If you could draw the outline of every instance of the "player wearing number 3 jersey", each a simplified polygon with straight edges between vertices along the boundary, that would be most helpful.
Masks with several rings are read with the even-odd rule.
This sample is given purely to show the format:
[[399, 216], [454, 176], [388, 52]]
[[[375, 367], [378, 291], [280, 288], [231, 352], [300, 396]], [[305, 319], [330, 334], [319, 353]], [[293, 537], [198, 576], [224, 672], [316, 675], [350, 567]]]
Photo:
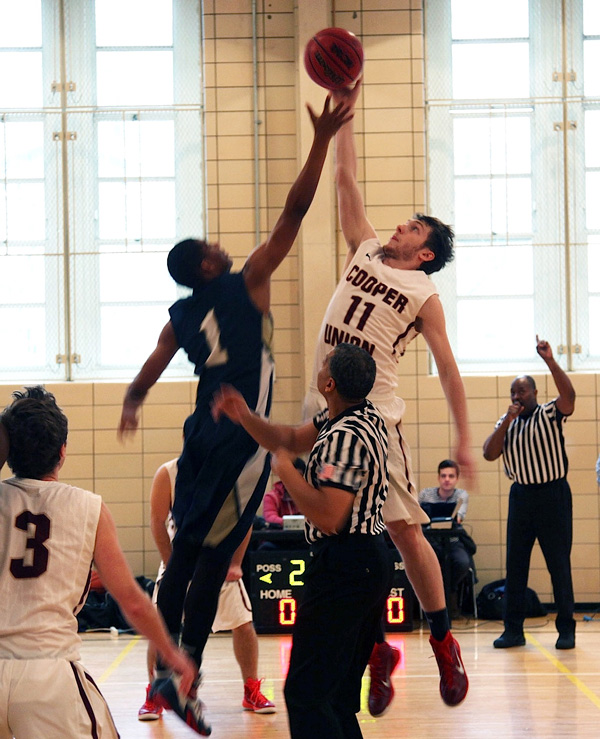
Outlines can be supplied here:
[[[263, 416], [268, 416], [271, 402], [273, 363], [270, 350], [270, 276], [289, 252], [315, 193], [331, 138], [348, 118], [348, 109], [343, 103], [331, 110], [329, 96], [319, 117], [308, 107], [314, 127], [314, 139], [306, 164], [291, 188], [282, 212], [268, 238], [249, 255], [241, 272], [230, 274], [231, 260], [218, 245], [192, 239], [178, 243], [169, 253], [168, 268], [177, 283], [193, 288], [193, 295], [174, 304], [157, 345], [126, 393], [119, 430], [120, 435], [136, 431], [137, 413], [149, 388], [156, 382], [180, 346], [185, 350], [199, 376], [195, 412], [185, 421], [183, 451], [179, 460], [173, 515], [177, 530], [158, 596], [158, 606], [172, 634], [179, 634], [185, 605], [182, 643], [200, 667], [203, 650], [215, 617], [220, 589], [232, 556], [249, 529], [263, 495], [269, 472], [268, 455], [244, 430], [227, 420], [213, 421], [208, 403], [222, 382], [238, 386], [248, 404]], [[197, 705], [173, 706], [171, 699], [176, 693], [160, 660], [152, 690], [166, 707], [175, 709], [198, 733], [211, 733]], [[189, 711], [197, 718], [190, 724]]]
[[180, 675], [182, 689], [188, 691], [196, 676], [195, 664], [173, 644], [153, 604], [134, 579], [118, 543], [115, 524], [100, 496], [58, 480], [66, 454], [68, 422], [52, 395], [40, 386], [13, 393], [14, 401], [0, 415], [0, 469], [6, 460], [15, 476], [0, 482], [0, 739], [48, 739], [62, 737], [117, 739], [119, 735], [103, 696], [80, 661], [76, 614], [84, 603], [90, 583], [92, 559], [103, 583], [116, 599], [130, 625], [149, 639], [151, 644]]

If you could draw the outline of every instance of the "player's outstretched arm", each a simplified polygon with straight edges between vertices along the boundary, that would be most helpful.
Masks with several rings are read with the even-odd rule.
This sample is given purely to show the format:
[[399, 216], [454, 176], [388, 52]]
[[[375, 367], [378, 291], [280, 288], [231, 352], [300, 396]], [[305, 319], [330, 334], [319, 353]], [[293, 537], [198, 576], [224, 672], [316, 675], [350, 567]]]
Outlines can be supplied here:
[[127, 436], [134, 434], [139, 424], [138, 411], [144, 400], [149, 390], [156, 382], [162, 374], [177, 351], [179, 346], [170, 320], [162, 330], [158, 340], [157, 346], [149, 357], [136, 377], [127, 389], [123, 403], [122, 413], [118, 429], [118, 436], [121, 441]]
[[440, 382], [453, 418], [456, 431], [456, 440], [454, 458], [460, 466], [462, 474], [470, 486], [474, 488], [476, 471], [475, 462], [470, 447], [470, 436], [466, 397], [462, 380], [447, 336], [444, 312], [440, 301], [437, 295], [433, 295], [424, 304], [419, 312], [418, 325], [434, 357], [439, 375]]
[[134, 579], [128, 564], [118, 542], [114, 521], [107, 507], [102, 503], [96, 538], [94, 553], [94, 562], [102, 582], [118, 603], [126, 619], [134, 629], [148, 638], [160, 653], [167, 664], [182, 676], [181, 691], [185, 694], [189, 693], [193, 682], [197, 675], [197, 667], [187, 655], [176, 647], [169, 635], [162, 619], [149, 598]]
[[[357, 157], [354, 136], [354, 125], [351, 119], [337, 133], [335, 143], [335, 155], [336, 159], [335, 174], [340, 224], [349, 250], [347, 256], [346, 267], [357, 249], [365, 239], [374, 237], [376, 233], [367, 218], [363, 198], [357, 182]], [[352, 89], [347, 88], [334, 92], [334, 100], [338, 102], [342, 101], [348, 104], [353, 112], [362, 84], [362, 77]]]
[[283, 210], [266, 241], [251, 253], [244, 267], [244, 278], [250, 294], [257, 307], [264, 312], [269, 311], [270, 293], [270, 276], [289, 252], [298, 233], [301, 223], [313, 200], [326, 158], [330, 140], [345, 122], [353, 116], [342, 102], [331, 110], [330, 101], [332, 96], [327, 96], [321, 115], [317, 116], [311, 107], [307, 106], [314, 128], [314, 139], [306, 163], [289, 191]]

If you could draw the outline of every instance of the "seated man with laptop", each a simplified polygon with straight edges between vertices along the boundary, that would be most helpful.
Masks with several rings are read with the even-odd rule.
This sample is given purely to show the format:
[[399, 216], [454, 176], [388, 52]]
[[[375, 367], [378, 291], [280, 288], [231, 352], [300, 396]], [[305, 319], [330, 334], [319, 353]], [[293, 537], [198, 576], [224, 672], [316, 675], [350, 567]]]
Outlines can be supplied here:
[[[430, 518], [430, 523], [425, 525], [426, 535], [438, 557], [445, 578], [450, 578], [445, 584], [450, 597], [448, 605], [451, 617], [459, 615], [458, 592], [459, 585], [473, 566], [472, 557], [476, 549], [474, 542], [463, 528], [462, 523], [466, 515], [468, 506], [468, 494], [465, 490], [456, 487], [460, 472], [458, 464], [452, 460], [442, 460], [438, 466], [438, 487], [424, 488], [419, 494], [419, 503]], [[442, 534], [436, 537], [435, 532], [440, 529], [452, 529], [452, 535]]]

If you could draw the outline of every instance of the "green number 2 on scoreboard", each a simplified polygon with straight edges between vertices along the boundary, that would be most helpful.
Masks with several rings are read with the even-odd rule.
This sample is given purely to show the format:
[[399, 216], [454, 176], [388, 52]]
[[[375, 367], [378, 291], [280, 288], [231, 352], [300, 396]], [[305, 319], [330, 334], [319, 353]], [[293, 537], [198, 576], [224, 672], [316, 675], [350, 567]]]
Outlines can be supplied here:
[[299, 567], [291, 571], [289, 576], [289, 580], [290, 586], [301, 586], [304, 584], [302, 580], [297, 579], [297, 576], [301, 576], [305, 570], [305, 561], [301, 559], [299, 560], [295, 559], [290, 561], [290, 565], [296, 565]]

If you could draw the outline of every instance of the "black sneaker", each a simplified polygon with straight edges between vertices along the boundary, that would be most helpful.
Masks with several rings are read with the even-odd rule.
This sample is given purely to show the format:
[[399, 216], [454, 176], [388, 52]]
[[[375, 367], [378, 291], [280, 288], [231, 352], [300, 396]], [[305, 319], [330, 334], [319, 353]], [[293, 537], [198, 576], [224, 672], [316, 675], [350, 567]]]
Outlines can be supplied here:
[[493, 642], [493, 646], [496, 648], [508, 648], [525, 646], [526, 642], [524, 634], [521, 632], [512, 632], [505, 630], [502, 635]]
[[168, 710], [172, 710], [190, 727], [197, 733], [203, 736], [209, 736], [212, 730], [204, 718], [204, 704], [197, 697], [187, 696], [182, 696], [179, 691], [180, 678], [176, 674], [166, 678], [154, 679], [150, 692], [150, 697], [159, 705]]
[[555, 645], [555, 648], [564, 650], [571, 649], [575, 648], [575, 635], [574, 631], [570, 631], [561, 635], [560, 633]]

